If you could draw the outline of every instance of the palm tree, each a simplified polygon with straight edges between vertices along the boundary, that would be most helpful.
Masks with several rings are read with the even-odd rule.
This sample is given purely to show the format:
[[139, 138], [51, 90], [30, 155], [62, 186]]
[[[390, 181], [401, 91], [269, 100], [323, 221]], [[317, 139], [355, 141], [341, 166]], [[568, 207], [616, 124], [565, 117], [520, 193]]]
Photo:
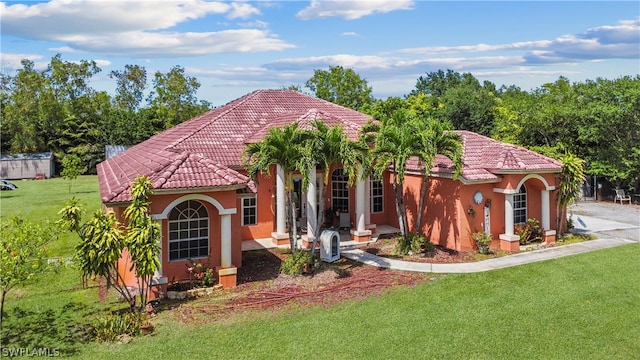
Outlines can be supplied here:
[[393, 113], [391, 117], [383, 120], [374, 141], [374, 147], [372, 151], [372, 159], [375, 172], [381, 177], [384, 172], [390, 167], [393, 167], [392, 177], [396, 211], [398, 218], [399, 229], [405, 244], [409, 244], [408, 228], [404, 196], [404, 180], [407, 162], [411, 157], [420, 155], [416, 145], [423, 143], [423, 136], [419, 133], [420, 125], [415, 120], [408, 116], [408, 111], [401, 109]]
[[452, 131], [446, 131], [446, 127], [443, 123], [431, 118], [427, 118], [419, 123], [425, 126], [419, 133], [421, 141], [416, 144], [418, 152], [418, 158], [420, 162], [424, 167], [424, 172], [421, 186], [419, 203], [417, 211], [417, 218], [414, 227], [414, 233], [420, 233], [422, 226], [422, 220], [428, 187], [428, 182], [431, 168], [432, 168], [436, 155], [443, 155], [449, 158], [453, 162], [454, 170], [453, 178], [457, 179], [462, 169], [462, 140], [460, 135]]
[[308, 141], [310, 136], [308, 132], [300, 130], [297, 123], [292, 123], [281, 128], [275, 127], [269, 129], [267, 136], [259, 142], [247, 145], [243, 152], [243, 162], [250, 177], [256, 182], [258, 172], [269, 176], [272, 165], [279, 165], [283, 170], [285, 177], [286, 204], [285, 213], [291, 214], [288, 222], [290, 243], [292, 252], [296, 251], [297, 230], [295, 224], [296, 216], [293, 189], [293, 173], [299, 170], [303, 177], [303, 183], [308, 183], [308, 175], [306, 171], [308, 167], [305, 163], [308, 151]]
[[566, 153], [558, 157], [563, 164], [562, 170], [560, 174], [560, 190], [558, 194], [556, 228], [559, 233], [563, 233], [565, 229], [567, 206], [568, 205], [574, 202], [579, 198], [581, 187], [585, 180], [585, 176], [583, 171], [584, 161], [580, 158], [570, 153]]
[[[331, 167], [341, 163], [344, 172], [347, 176], [349, 186], [353, 186], [357, 180], [359, 175], [364, 176], [360, 169], [365, 160], [369, 148], [364, 143], [360, 142], [351, 141], [343, 130], [342, 126], [335, 126], [330, 128], [321, 120], [316, 120], [311, 123], [314, 129], [310, 131], [310, 139], [306, 162], [310, 167], [309, 171], [315, 171], [316, 164], [320, 167], [322, 174], [323, 184], [317, 216], [317, 224], [314, 235], [311, 251], [312, 257], [320, 234], [320, 225], [324, 220], [324, 201], [329, 181]], [[303, 182], [303, 189], [307, 184]]]

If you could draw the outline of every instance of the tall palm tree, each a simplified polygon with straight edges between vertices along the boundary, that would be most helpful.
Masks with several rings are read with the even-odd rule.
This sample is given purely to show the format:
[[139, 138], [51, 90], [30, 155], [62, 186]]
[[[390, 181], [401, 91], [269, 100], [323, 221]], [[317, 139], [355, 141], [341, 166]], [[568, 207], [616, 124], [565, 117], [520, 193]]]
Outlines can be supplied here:
[[284, 212], [290, 215], [288, 223], [290, 243], [292, 252], [296, 251], [297, 230], [295, 225], [296, 217], [293, 189], [293, 173], [299, 170], [302, 175], [304, 183], [308, 183], [308, 175], [306, 171], [309, 166], [304, 163], [307, 158], [309, 133], [298, 128], [298, 123], [292, 123], [281, 128], [275, 127], [269, 129], [267, 136], [257, 143], [248, 144], [243, 152], [243, 162], [250, 177], [256, 181], [258, 173], [270, 175], [272, 165], [279, 165], [283, 170], [285, 177], [286, 207]]
[[418, 158], [424, 168], [424, 172], [421, 186], [419, 202], [416, 221], [414, 225], [414, 233], [420, 233], [422, 228], [422, 220], [428, 187], [428, 182], [431, 168], [437, 155], [443, 155], [449, 158], [453, 162], [454, 168], [453, 178], [457, 179], [462, 170], [462, 140], [460, 135], [452, 131], [447, 131], [445, 124], [432, 118], [426, 118], [419, 122], [420, 128], [419, 134], [421, 139], [416, 145], [418, 152]]
[[419, 132], [420, 124], [410, 117], [406, 110], [402, 109], [393, 113], [391, 117], [383, 120], [375, 137], [374, 146], [372, 153], [372, 159], [375, 172], [381, 177], [384, 172], [390, 167], [393, 167], [392, 177], [396, 211], [398, 218], [398, 222], [401, 234], [405, 243], [409, 243], [408, 229], [404, 193], [404, 180], [407, 162], [410, 158], [419, 154], [416, 145], [422, 143], [423, 139]]
[[[330, 128], [321, 120], [316, 120], [311, 123], [314, 129], [310, 131], [310, 139], [306, 162], [310, 166], [309, 171], [315, 171], [316, 164], [320, 167], [322, 174], [323, 184], [317, 216], [317, 225], [315, 230], [311, 253], [312, 257], [320, 234], [320, 226], [324, 219], [324, 201], [330, 177], [330, 173], [331, 167], [336, 165], [341, 164], [344, 172], [347, 176], [349, 186], [353, 186], [358, 179], [358, 176], [365, 176], [360, 170], [367, 156], [368, 150], [368, 146], [361, 142], [351, 141], [343, 130], [342, 126], [334, 126]], [[307, 186], [303, 181], [303, 188]]]

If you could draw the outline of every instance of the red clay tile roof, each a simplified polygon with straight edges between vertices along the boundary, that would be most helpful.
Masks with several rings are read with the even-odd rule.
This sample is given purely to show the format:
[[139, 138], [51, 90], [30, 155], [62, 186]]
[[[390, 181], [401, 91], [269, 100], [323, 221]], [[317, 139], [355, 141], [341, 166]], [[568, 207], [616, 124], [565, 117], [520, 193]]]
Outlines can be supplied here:
[[247, 142], [260, 140], [269, 127], [297, 122], [307, 128], [312, 119], [322, 119], [329, 125], [342, 124], [350, 137], [355, 138], [358, 129], [369, 120], [369, 116], [341, 106], [289, 90], [258, 90], [204, 114], [158, 134], [118, 155], [99, 164], [97, 168], [102, 199], [106, 203], [130, 202], [129, 185], [136, 176], [149, 175], [155, 189], [174, 189], [225, 186], [245, 184], [255, 192], [255, 185], [245, 176], [233, 169], [242, 169], [241, 154]]
[[[556, 160], [518, 146], [501, 142], [469, 131], [455, 131], [462, 136], [463, 144], [463, 162], [462, 179], [469, 181], [485, 181], [498, 180], [500, 174], [515, 172], [559, 172], [563, 165]], [[438, 155], [434, 161], [434, 165], [430, 171], [434, 174], [453, 174], [453, 164], [448, 158]], [[419, 164], [416, 158], [411, 158], [407, 165], [407, 170], [423, 172], [424, 167]]]

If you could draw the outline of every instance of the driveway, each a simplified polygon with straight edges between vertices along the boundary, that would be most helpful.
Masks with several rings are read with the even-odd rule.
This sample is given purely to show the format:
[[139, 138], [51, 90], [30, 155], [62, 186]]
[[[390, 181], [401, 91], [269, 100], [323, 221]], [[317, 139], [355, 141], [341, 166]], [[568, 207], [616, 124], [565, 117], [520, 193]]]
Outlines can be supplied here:
[[591, 232], [603, 238], [618, 238], [631, 240], [640, 242], [640, 205], [630, 205], [626, 203], [622, 205], [619, 203], [582, 201], [569, 207], [568, 211], [575, 227], [574, 231], [579, 232]]

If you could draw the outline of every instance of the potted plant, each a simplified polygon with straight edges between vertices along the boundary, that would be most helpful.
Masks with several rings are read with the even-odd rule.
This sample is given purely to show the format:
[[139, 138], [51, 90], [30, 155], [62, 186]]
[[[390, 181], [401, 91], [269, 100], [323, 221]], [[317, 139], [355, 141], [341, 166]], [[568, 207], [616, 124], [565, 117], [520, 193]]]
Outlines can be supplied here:
[[472, 238], [474, 241], [477, 247], [479, 253], [484, 254], [489, 254], [489, 248], [491, 244], [492, 240], [492, 239], [491, 235], [483, 231], [479, 231], [472, 234]]

